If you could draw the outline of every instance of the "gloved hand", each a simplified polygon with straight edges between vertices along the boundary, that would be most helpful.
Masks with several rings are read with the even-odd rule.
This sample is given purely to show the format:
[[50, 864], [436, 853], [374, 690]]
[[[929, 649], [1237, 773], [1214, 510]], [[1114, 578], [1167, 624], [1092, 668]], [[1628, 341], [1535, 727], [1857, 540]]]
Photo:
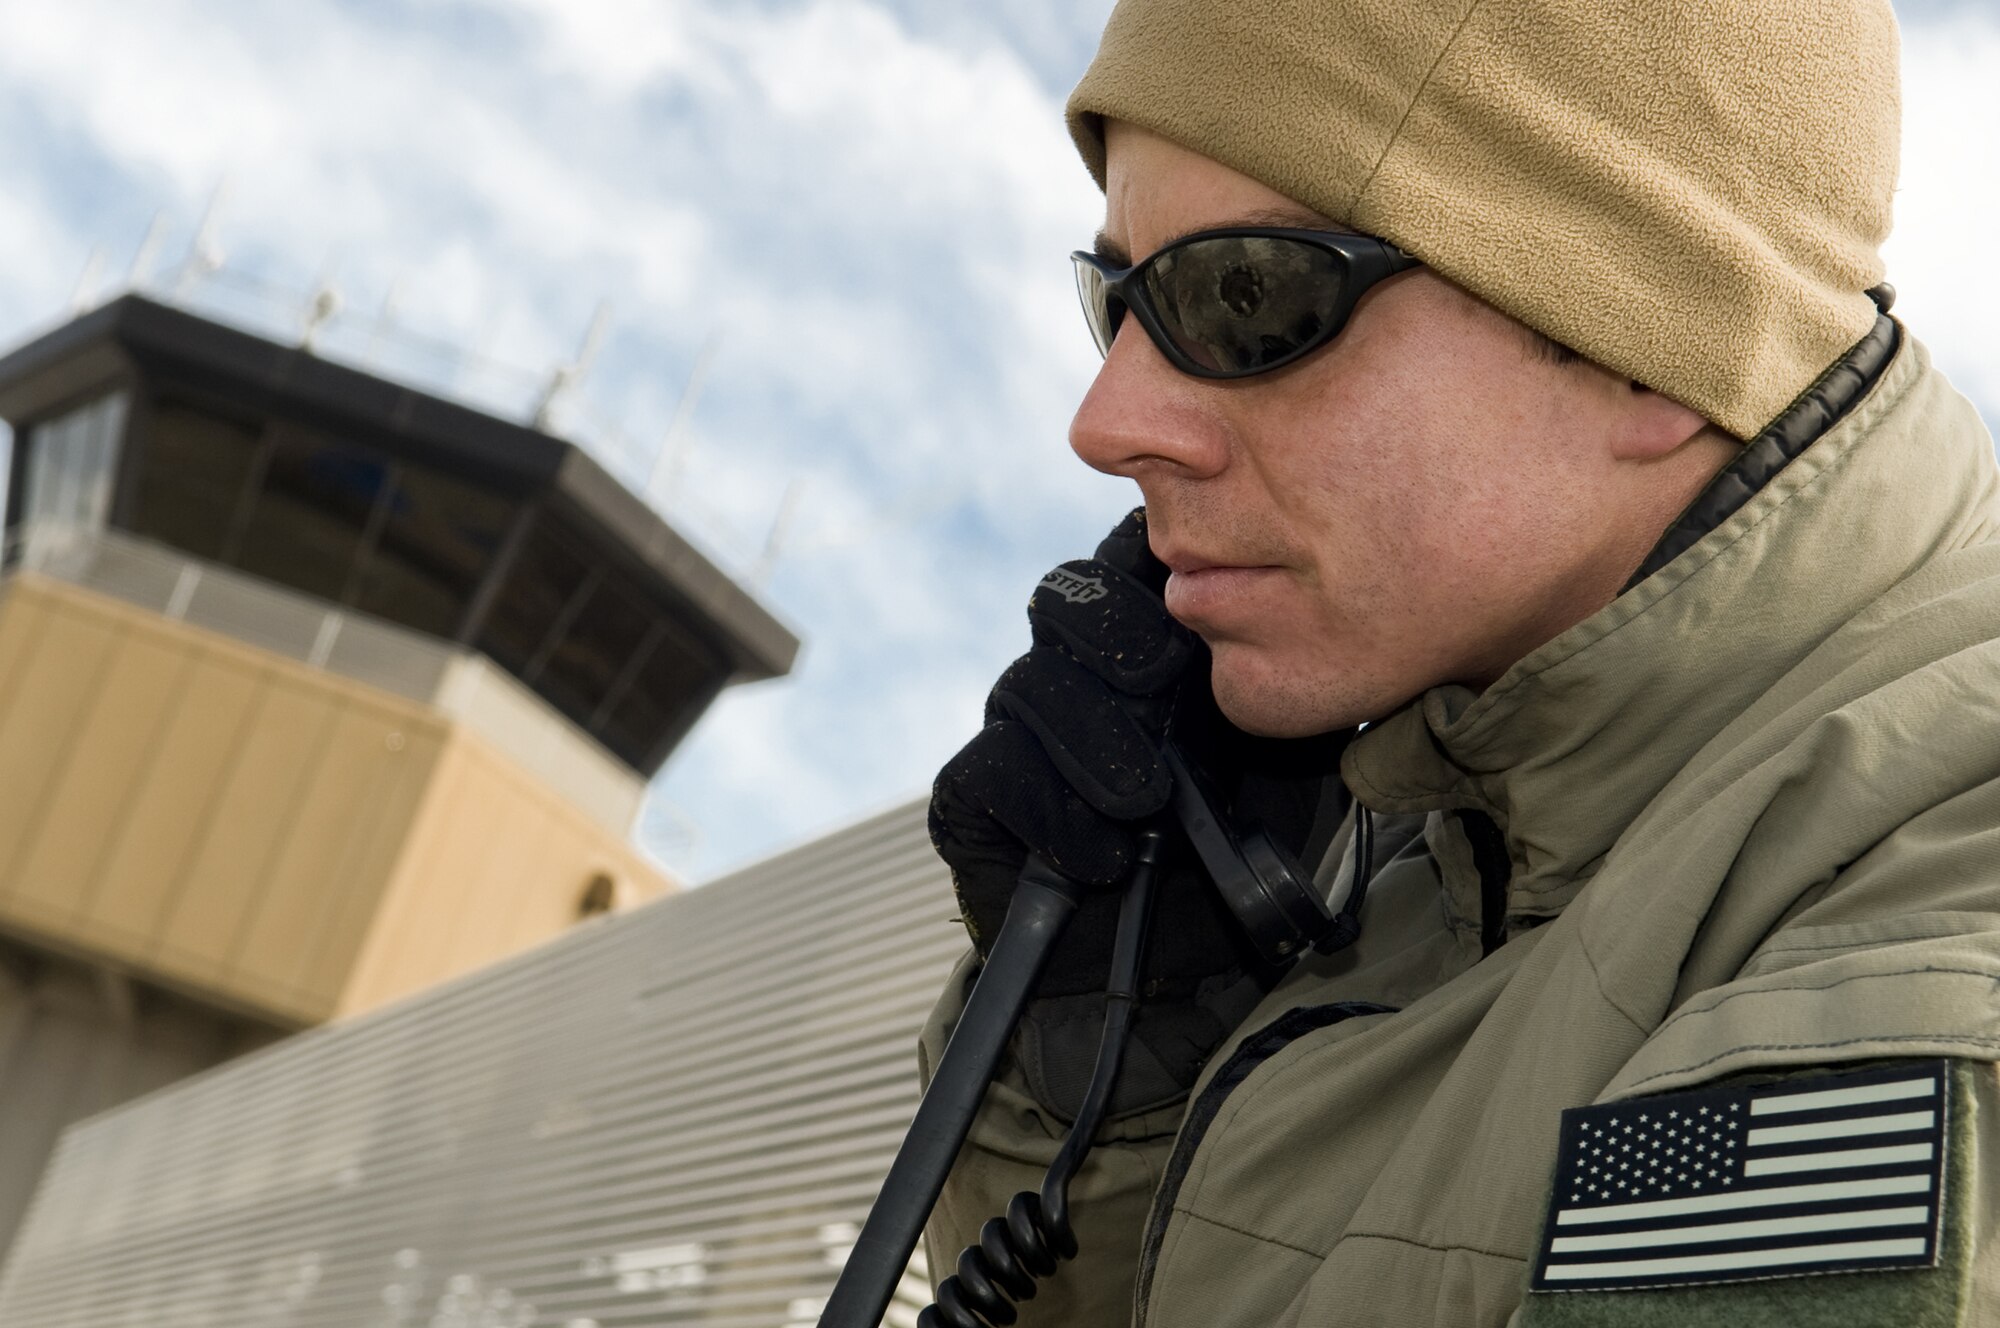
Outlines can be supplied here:
[[[1160, 598], [1168, 572], [1148, 549], [1144, 508], [1127, 515], [1089, 559], [1064, 563], [1037, 585], [1028, 608], [1034, 646], [1003, 673], [986, 702], [985, 727], [940, 771], [929, 808], [932, 840], [949, 867], [974, 942], [983, 954], [997, 935], [1026, 855], [1031, 849], [1089, 891], [1045, 969], [1036, 994], [1048, 999], [1104, 990], [1119, 899], [1139, 829], [1166, 810], [1171, 784], [1160, 752], [1170, 722], [1178, 744], [1230, 801], [1233, 822], [1261, 824], [1284, 849], [1299, 854], [1348, 735], [1287, 741], [1254, 738], [1230, 725], [1215, 707], [1208, 684], [1208, 654], [1199, 639], [1169, 616]], [[1220, 977], [1240, 972], [1268, 978], [1179, 831], [1170, 828], [1158, 879], [1153, 927], [1144, 970], [1149, 1001], [1189, 1000]]]

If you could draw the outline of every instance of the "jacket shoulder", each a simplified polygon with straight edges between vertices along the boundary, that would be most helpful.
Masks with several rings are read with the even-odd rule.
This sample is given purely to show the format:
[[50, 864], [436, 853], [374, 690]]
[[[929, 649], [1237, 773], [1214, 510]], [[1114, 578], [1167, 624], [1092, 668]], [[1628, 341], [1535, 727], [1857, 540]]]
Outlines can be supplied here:
[[[1723, 1169], [1755, 1170], [1739, 1153], [1793, 1168], [1766, 1178], [1739, 1176], [1745, 1187], [1708, 1202], [1657, 1200], [1632, 1219], [1609, 1223], [1556, 1220], [1606, 1215], [1605, 1205], [1569, 1207], [1558, 1183], [1529, 1293], [1508, 1328], [1692, 1328], [1709, 1325], [1845, 1328], [1879, 1324], [1910, 1328], [1972, 1328], [2000, 1321], [1989, 1290], [2000, 1269], [1994, 1224], [2000, 1205], [2000, 1073], [1993, 1064], [1963, 1061], [1884, 1064], [1859, 1090], [1851, 1068], [1741, 1077], [1684, 1098], [1640, 1098], [1570, 1113], [1565, 1125], [1581, 1142], [1558, 1160], [1558, 1177], [1589, 1148], [1593, 1119], [1664, 1117], [1670, 1103], [1699, 1098], [1756, 1106], [1798, 1107], [1700, 1131], [1692, 1148], [1713, 1150]], [[1891, 1140], [1907, 1160], [1869, 1167], [1811, 1171], [1806, 1165], [1841, 1148], [1877, 1150]], [[1833, 1128], [1907, 1126], [1926, 1114], [1934, 1123], [1895, 1135], [1838, 1137]], [[1889, 1098], [1883, 1090], [1921, 1086], [1941, 1079], [1937, 1098]], [[1816, 1187], [1808, 1203], [1788, 1198], [1807, 1181]], [[1830, 1137], [1794, 1143], [1792, 1136], [1815, 1131]]]

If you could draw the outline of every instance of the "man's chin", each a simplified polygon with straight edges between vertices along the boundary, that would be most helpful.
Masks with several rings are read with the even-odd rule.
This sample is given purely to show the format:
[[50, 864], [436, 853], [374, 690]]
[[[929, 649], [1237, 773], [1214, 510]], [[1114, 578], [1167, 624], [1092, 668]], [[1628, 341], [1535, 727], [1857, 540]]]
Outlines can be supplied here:
[[1290, 686], [1258, 669], [1238, 666], [1243, 662], [1228, 660], [1226, 654], [1218, 654], [1211, 672], [1211, 684], [1218, 708], [1233, 725], [1255, 736], [1278, 738], [1304, 737], [1325, 732], [1337, 726], [1337, 716], [1327, 717], [1323, 697], [1315, 704], [1307, 689], [1294, 684]]
[[1261, 737], [1300, 738], [1346, 729], [1380, 718], [1399, 703], [1373, 694], [1353, 676], [1277, 668], [1263, 652], [1239, 643], [1212, 643], [1211, 687], [1219, 709], [1232, 724], [1248, 733]]

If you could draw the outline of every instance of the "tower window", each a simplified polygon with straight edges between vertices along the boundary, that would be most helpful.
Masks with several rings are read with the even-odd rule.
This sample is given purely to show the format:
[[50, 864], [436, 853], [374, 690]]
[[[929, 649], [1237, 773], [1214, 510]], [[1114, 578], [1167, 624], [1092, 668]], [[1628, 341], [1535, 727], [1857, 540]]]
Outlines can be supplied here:
[[97, 529], [104, 526], [109, 514], [114, 477], [128, 404], [127, 395], [114, 392], [29, 429], [24, 510], [26, 520]]

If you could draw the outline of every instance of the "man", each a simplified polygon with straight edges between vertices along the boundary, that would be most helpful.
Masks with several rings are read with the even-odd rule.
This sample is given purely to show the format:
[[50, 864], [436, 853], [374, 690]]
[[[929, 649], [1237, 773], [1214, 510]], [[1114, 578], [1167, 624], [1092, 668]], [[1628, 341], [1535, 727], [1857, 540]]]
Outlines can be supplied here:
[[1876, 249], [1887, 232], [1897, 143], [1896, 32], [1885, 0], [1243, 0], [1123, 0], [1069, 109], [1074, 137], [1106, 193], [1106, 226], [1079, 280], [1106, 361], [1071, 430], [1086, 463], [1137, 482], [1145, 508], [1034, 592], [1033, 647], [996, 685], [984, 728], [939, 776], [931, 816], [977, 948], [924, 1034], [933, 1065], [1030, 850], [1094, 892], [1052, 962], [927, 1235], [938, 1275], [1016, 1191], [1035, 1188], [1081, 1098], [1101, 1016], [1110, 915], [1139, 831], [1164, 816], [1168, 740], [1209, 768], [1237, 821], [1262, 821], [1360, 925], [1358, 940], [1282, 971], [1256, 956], [1185, 852], [1170, 860], [1130, 1065], [1073, 1201], [1081, 1252], [1019, 1307], [1024, 1325], [1964, 1324], [2000, 1322], [2000, 1132], [2000, 541], [2000, 476], [1980, 421], [1893, 319]]

